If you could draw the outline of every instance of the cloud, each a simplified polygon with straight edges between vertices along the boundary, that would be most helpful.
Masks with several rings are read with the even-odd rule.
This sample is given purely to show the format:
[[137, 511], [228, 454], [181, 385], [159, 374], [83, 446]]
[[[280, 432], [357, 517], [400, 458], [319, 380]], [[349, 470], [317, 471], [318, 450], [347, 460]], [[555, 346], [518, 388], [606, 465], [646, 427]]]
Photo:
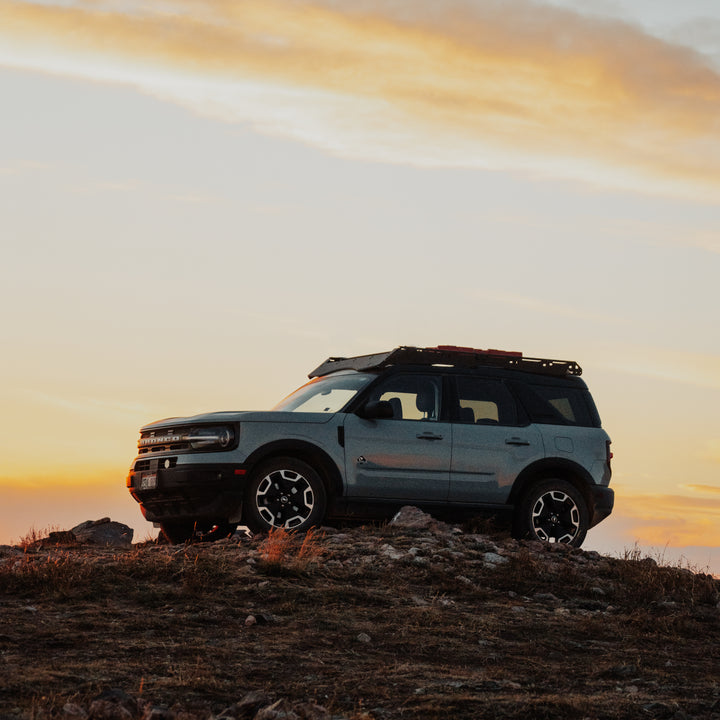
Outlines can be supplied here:
[[[616, 486], [616, 506], [613, 514], [623, 519], [626, 526], [625, 535], [636, 538], [640, 545], [681, 547], [701, 545], [706, 546], [720, 546], [720, 498], [701, 497], [675, 494], [657, 495], [650, 495], [628, 492]], [[708, 493], [707, 486], [690, 486], [694, 488], [703, 487], [702, 493]]]
[[369, 2], [280, 0], [172, 0], [159, 4], [114, 4], [97, 0], [51, 6], [1, 0], [0, 63], [130, 83], [143, 90], [231, 122], [248, 122], [261, 131], [293, 137], [341, 155], [394, 162], [513, 169], [620, 185], [716, 195], [720, 184], [720, 74], [698, 53], [651, 36], [628, 24], [522, 0]]
[[514, 293], [492, 291], [479, 289], [473, 289], [465, 293], [473, 300], [519, 308], [522, 312], [548, 316], [580, 320], [597, 324], [616, 325], [628, 322], [624, 318], [607, 313], [590, 312], [576, 305], [550, 302], [541, 298]]
[[701, 484], [691, 484], [684, 486], [691, 490], [702, 493], [720, 494], [720, 486], [705, 485]]
[[[720, 389], [720, 354], [694, 352], [663, 347], [625, 343], [621, 345], [605, 342], [592, 341], [590, 354], [595, 364], [612, 370], [631, 374], [658, 378], [666, 381], [716, 390]], [[718, 447], [709, 451], [719, 456]]]
[[65, 411], [89, 415], [100, 415], [104, 416], [109, 412], [135, 415], [148, 412], [148, 408], [143, 404], [128, 402], [116, 398], [108, 399], [103, 398], [72, 395], [54, 395], [31, 389], [20, 389], [17, 394], [25, 398], [27, 402], [37, 405], [55, 408]]

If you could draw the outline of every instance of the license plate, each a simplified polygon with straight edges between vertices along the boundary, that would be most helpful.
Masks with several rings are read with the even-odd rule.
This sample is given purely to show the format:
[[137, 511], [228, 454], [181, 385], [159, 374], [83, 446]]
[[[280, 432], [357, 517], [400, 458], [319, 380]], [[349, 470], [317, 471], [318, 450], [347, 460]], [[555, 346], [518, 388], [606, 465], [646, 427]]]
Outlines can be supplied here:
[[140, 490], [146, 490], [153, 489], [157, 488], [157, 473], [146, 473], [141, 476], [140, 481]]

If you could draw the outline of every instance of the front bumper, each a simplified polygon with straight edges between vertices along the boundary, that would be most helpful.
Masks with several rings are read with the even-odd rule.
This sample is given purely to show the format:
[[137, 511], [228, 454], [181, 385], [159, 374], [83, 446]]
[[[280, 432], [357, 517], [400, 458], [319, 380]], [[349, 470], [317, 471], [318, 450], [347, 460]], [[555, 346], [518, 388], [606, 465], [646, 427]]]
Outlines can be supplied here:
[[245, 466], [238, 464], [186, 464], [167, 467], [166, 458], [154, 458], [148, 463], [136, 463], [128, 473], [127, 486], [132, 496], [139, 504], [144, 517], [149, 521], [159, 523], [171, 520], [226, 520], [239, 521], [241, 513], [247, 471]]
[[606, 486], [591, 486], [592, 500], [590, 527], [593, 527], [609, 516], [613, 510], [614, 504], [614, 490]]

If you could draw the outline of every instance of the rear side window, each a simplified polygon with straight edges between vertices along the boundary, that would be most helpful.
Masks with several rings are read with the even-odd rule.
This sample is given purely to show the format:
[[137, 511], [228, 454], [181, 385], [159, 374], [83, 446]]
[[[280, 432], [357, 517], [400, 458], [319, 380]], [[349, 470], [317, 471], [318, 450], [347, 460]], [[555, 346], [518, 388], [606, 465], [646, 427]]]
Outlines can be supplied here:
[[519, 396], [532, 421], [536, 423], [571, 425], [587, 427], [600, 427], [600, 422], [588, 391], [584, 388], [539, 384], [518, 384], [515, 389]]
[[515, 401], [511, 393], [501, 382], [485, 378], [463, 377], [457, 377], [457, 388], [458, 406], [455, 410], [455, 421], [468, 424], [513, 425], [518, 425], [518, 415]]

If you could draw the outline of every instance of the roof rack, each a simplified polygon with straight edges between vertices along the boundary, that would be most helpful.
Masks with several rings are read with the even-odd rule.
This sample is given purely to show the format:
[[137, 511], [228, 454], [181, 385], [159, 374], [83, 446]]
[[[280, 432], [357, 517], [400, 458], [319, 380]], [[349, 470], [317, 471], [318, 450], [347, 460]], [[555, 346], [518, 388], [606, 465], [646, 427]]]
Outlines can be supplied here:
[[425, 348], [402, 346], [390, 351], [348, 358], [342, 357], [330, 357], [307, 376], [311, 378], [320, 377], [341, 370], [368, 370], [381, 368], [393, 365], [442, 365], [466, 367], [489, 367], [509, 368], [527, 372], [557, 376], [573, 375], [578, 376], [582, 374], [582, 369], [576, 362], [526, 357], [520, 352], [505, 351], [492, 349], [486, 350], [458, 346], [440, 345], [435, 347]]

